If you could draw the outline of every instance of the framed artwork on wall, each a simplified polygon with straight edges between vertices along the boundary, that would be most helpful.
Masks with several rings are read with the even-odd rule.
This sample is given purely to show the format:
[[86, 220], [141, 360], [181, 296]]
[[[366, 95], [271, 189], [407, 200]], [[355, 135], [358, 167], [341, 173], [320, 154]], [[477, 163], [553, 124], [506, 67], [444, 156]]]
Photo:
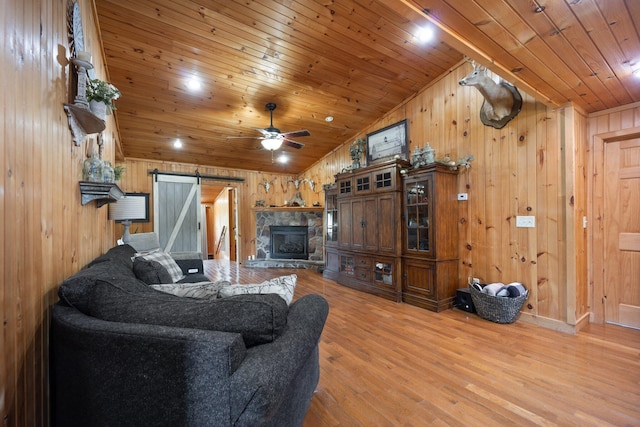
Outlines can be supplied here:
[[405, 119], [401, 121], [373, 132], [366, 135], [367, 149], [367, 165], [373, 165], [389, 160], [398, 156], [402, 159], [408, 160], [409, 154], [408, 128], [408, 121]]

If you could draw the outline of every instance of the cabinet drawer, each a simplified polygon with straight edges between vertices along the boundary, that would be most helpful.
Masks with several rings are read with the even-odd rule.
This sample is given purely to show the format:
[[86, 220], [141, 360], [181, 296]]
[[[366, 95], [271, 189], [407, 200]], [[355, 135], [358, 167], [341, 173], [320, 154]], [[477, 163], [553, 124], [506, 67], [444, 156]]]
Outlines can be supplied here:
[[372, 259], [368, 257], [363, 257], [357, 256], [355, 262], [355, 267], [358, 268], [364, 268], [371, 269], [372, 263]]
[[356, 268], [354, 278], [361, 281], [366, 282], [370, 282], [371, 280], [371, 271], [365, 268]]

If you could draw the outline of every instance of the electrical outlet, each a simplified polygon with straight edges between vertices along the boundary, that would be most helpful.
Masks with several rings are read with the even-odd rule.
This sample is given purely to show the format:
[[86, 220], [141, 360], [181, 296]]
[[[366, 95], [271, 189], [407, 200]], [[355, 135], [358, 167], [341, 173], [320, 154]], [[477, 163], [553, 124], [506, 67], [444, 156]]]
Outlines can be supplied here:
[[457, 200], [468, 200], [468, 194], [466, 193], [458, 193], [457, 198]]
[[472, 276], [468, 276], [468, 285], [471, 286], [473, 284], [480, 284], [480, 279]]
[[529, 228], [535, 228], [535, 216], [516, 216], [516, 227]]

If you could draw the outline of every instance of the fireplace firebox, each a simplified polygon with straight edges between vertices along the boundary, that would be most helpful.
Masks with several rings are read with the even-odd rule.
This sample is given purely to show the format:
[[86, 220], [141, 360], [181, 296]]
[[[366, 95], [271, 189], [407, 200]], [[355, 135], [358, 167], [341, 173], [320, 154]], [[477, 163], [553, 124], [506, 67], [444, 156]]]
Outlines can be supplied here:
[[308, 259], [308, 226], [270, 226], [270, 259]]

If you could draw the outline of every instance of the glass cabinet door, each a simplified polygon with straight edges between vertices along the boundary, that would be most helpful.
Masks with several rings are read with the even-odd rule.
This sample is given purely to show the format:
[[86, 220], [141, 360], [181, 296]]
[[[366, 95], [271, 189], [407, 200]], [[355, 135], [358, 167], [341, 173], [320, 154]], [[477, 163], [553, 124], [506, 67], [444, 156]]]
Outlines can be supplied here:
[[394, 284], [393, 275], [393, 263], [387, 262], [380, 260], [376, 260], [374, 264], [374, 281], [377, 283], [382, 284], [386, 286], [390, 286]]
[[406, 205], [406, 234], [407, 238], [406, 243], [406, 249], [410, 251], [431, 251], [432, 238], [430, 226], [431, 214], [430, 203], [431, 199], [430, 194], [430, 183], [429, 179], [405, 183]]
[[340, 258], [340, 273], [352, 276], [355, 275], [355, 261], [354, 257], [345, 255], [341, 255]]
[[337, 242], [338, 238], [338, 221], [337, 194], [332, 194], [326, 196], [326, 242]]

